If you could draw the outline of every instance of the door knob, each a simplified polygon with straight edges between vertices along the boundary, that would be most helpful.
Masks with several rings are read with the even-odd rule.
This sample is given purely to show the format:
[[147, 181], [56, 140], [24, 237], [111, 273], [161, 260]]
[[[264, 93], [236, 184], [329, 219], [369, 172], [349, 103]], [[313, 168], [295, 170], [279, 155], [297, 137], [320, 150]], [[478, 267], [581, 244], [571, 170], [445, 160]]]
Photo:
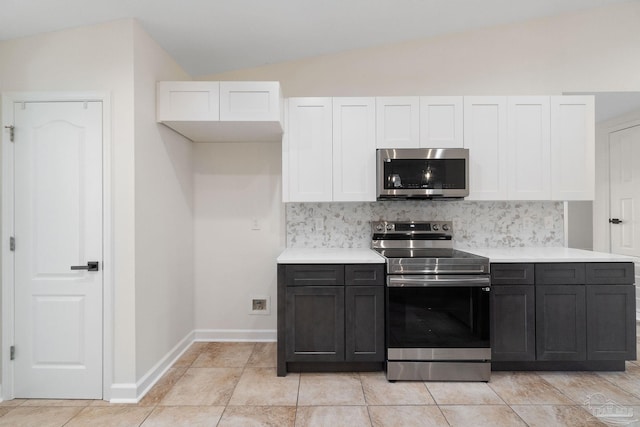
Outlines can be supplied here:
[[622, 223], [622, 220], [621, 220], [617, 218], [610, 218], [609, 221], [609, 223], [614, 224], [618, 224]]
[[98, 271], [99, 269], [99, 262], [97, 261], [89, 261], [86, 266], [71, 266], [70, 269], [73, 270], [81, 270], [94, 271]]

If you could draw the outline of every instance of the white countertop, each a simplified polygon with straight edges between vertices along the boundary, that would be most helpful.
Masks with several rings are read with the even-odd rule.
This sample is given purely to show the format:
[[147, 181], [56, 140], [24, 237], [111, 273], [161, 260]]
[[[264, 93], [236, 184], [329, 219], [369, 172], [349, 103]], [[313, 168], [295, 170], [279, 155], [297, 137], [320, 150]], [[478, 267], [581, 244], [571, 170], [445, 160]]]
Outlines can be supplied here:
[[277, 264], [368, 264], [372, 263], [381, 264], [386, 260], [376, 252], [370, 249], [356, 248], [287, 248], [277, 257]]
[[576, 249], [561, 247], [510, 247], [506, 248], [483, 248], [461, 249], [471, 253], [489, 258], [491, 263], [517, 263], [515, 262], [530, 263], [567, 262], [631, 262], [635, 261], [635, 257]]
[[[628, 256], [561, 247], [507, 247], [505, 248], [465, 248], [461, 250], [489, 258], [491, 263], [537, 263], [560, 262], [634, 262], [636, 258]], [[372, 263], [381, 264], [385, 262], [384, 258], [373, 250], [365, 248], [287, 248], [277, 258], [277, 264], [367, 264]]]

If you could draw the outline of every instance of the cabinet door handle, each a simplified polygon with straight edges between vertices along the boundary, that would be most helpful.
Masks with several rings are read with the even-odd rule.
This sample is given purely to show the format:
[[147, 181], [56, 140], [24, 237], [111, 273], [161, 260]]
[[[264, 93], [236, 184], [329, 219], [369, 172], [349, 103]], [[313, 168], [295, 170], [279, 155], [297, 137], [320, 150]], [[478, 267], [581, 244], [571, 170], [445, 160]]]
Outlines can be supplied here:
[[609, 223], [614, 224], [619, 224], [623, 222], [623, 221], [617, 218], [610, 218], [609, 221]]

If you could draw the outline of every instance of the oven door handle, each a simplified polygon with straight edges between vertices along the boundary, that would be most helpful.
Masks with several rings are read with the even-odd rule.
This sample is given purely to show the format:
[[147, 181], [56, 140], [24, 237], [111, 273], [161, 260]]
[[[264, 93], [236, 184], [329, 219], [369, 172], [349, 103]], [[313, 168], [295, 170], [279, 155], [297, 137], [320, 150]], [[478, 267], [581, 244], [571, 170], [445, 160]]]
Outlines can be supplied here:
[[479, 277], [475, 276], [453, 275], [440, 276], [436, 275], [417, 275], [413, 276], [387, 276], [387, 287], [433, 287], [437, 286], [442, 287], [466, 287], [473, 286], [475, 287], [490, 286], [490, 278], [486, 276]]

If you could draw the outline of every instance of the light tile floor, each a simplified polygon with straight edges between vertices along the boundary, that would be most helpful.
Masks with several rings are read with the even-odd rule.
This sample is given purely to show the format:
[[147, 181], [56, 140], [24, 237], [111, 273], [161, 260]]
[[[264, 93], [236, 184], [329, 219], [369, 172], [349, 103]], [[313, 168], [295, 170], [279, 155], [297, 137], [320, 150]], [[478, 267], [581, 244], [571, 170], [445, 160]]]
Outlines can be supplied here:
[[627, 362], [627, 372], [606, 373], [572, 372], [494, 372], [489, 383], [404, 382], [388, 383], [382, 372], [326, 374], [310, 373], [290, 373], [285, 377], [276, 377], [276, 343], [194, 343], [137, 405], [117, 405], [102, 401], [80, 400], [14, 400], [0, 403], [0, 426], [74, 427], [79, 426], [173, 426], [331, 426], [402, 426], [604, 426], [606, 420], [593, 416], [587, 403], [591, 402], [591, 407], [600, 407], [608, 402], [634, 414], [626, 425], [640, 426], [640, 362]]

